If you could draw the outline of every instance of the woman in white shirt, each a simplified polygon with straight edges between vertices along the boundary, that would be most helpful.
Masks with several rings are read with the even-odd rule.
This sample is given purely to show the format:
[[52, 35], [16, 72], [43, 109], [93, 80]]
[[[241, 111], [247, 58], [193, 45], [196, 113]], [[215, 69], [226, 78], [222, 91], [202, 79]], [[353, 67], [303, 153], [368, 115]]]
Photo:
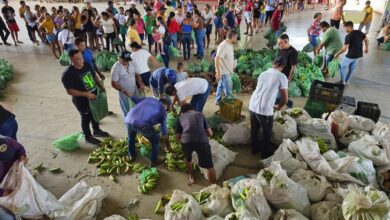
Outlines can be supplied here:
[[26, 8], [26, 12], [24, 13], [24, 17], [27, 23], [27, 28], [30, 32], [33, 40], [33, 43], [36, 43], [38, 46], [39, 44], [35, 34], [38, 30], [38, 24], [37, 19], [38, 21], [37, 15], [33, 13], [30, 9], [30, 6], [27, 5]]
[[[102, 25], [106, 42], [106, 50], [110, 51], [110, 44], [112, 47], [112, 51], [114, 51], [114, 47], [113, 40], [118, 36], [118, 32], [115, 23], [112, 18], [110, 18], [108, 13], [107, 12], [103, 12], [101, 13], [102, 21]], [[117, 47], [117, 52], [119, 52], [118, 48]]]
[[58, 40], [60, 45], [61, 51], [66, 51], [67, 53], [71, 50], [75, 49], [74, 40], [74, 35], [69, 29], [69, 25], [66, 23], [64, 23], [62, 27], [62, 31], [60, 32], [58, 36]]

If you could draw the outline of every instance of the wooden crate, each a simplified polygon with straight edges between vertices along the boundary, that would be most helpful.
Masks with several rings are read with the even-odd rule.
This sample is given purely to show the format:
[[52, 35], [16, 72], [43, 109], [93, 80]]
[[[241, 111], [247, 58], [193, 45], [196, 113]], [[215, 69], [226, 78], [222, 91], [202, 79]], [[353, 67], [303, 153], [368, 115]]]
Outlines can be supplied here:
[[235, 122], [240, 120], [241, 118], [241, 114], [243, 103], [241, 100], [237, 99], [232, 99], [224, 101], [223, 101], [219, 103], [220, 110], [219, 113], [222, 118], [230, 122]]

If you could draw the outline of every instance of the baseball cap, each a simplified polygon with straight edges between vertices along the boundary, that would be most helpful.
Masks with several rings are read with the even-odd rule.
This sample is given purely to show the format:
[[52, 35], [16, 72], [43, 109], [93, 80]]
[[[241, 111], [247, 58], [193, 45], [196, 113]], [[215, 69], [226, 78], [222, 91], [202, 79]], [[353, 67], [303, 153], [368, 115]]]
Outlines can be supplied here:
[[277, 63], [282, 66], [287, 64], [287, 62], [285, 58], [281, 56], [279, 56], [274, 59], [274, 63]]
[[13, 159], [16, 151], [15, 148], [11, 147], [8, 146], [8, 142], [6, 138], [6, 137], [0, 135], [0, 161], [7, 161]]
[[122, 59], [127, 62], [131, 61], [132, 60], [131, 57], [131, 53], [128, 51], [122, 51], [120, 57]]

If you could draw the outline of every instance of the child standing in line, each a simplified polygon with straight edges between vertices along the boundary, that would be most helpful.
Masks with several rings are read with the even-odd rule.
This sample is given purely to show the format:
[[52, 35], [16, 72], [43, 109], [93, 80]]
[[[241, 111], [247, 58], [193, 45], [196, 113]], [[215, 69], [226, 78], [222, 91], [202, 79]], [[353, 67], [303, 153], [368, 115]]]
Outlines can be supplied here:
[[176, 83], [177, 83], [186, 79], [188, 79], [188, 73], [186, 72], [184, 72], [184, 66], [182, 62], [178, 62], [176, 72]]
[[142, 45], [144, 45], [143, 40], [144, 42], [145, 36], [145, 24], [143, 19], [142, 19], [140, 14], [139, 13], [135, 13], [134, 16], [135, 21], [136, 19], [136, 29], [138, 33], [142, 43]]

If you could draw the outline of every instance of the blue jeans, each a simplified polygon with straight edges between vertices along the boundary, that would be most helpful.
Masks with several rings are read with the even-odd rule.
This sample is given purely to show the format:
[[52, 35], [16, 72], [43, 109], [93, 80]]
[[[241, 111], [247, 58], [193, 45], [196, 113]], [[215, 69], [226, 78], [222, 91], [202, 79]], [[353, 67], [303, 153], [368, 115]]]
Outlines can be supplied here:
[[[128, 113], [135, 104], [134, 103], [130, 103], [130, 97], [127, 96], [121, 92], [119, 94], [119, 101], [121, 109], [124, 115], [124, 117], [126, 117]], [[137, 95], [139, 94], [135, 94], [133, 95]]]
[[315, 49], [318, 45], [318, 36], [314, 35], [310, 35], [310, 42], [311, 44]]
[[11, 213], [8, 209], [5, 208], [0, 205], [0, 219], [3, 220], [16, 220], [15, 215]]
[[195, 37], [197, 48], [197, 53], [198, 57], [203, 57], [204, 55], [204, 48], [203, 41], [205, 36], [205, 32], [206, 32], [205, 28], [204, 28], [200, 30], [196, 30], [195, 33]]
[[172, 40], [172, 43], [173, 47], [177, 48], [178, 37], [177, 33], [172, 34], [171, 32], [169, 35]]
[[207, 100], [209, 95], [210, 95], [211, 89], [211, 85], [209, 84], [207, 89], [205, 93], [194, 95], [191, 100], [191, 103], [194, 107], [196, 112], [202, 112]]
[[[292, 108], [294, 103], [289, 98], [287, 101], [287, 104], [286, 104], [288, 108]], [[275, 104], [279, 104], [281, 101], [281, 93], [279, 92], [275, 102]]]
[[169, 66], [169, 45], [168, 45], [164, 43], [163, 46], [163, 52], [165, 53], [160, 55], [162, 56], [165, 67], [168, 68]]
[[68, 53], [72, 50], [76, 49], [75, 48], [75, 45], [73, 44], [64, 44], [64, 50]]
[[[342, 60], [340, 70], [341, 80], [344, 82], [349, 82], [352, 77], [353, 74], [355, 69], [356, 69], [358, 62], [359, 59], [352, 59], [345, 57]], [[348, 69], [348, 74], [347, 71], [347, 67]]]
[[325, 65], [326, 69], [327, 68], [329, 63], [333, 60], [334, 56], [333, 54], [326, 54]]
[[183, 46], [183, 52], [184, 60], [190, 59], [191, 47], [191, 33], [182, 33], [182, 39], [181, 39]]
[[231, 75], [229, 74], [224, 74], [220, 77], [222, 78], [219, 80], [216, 92], [216, 102], [219, 103], [222, 99], [222, 91], [224, 92], [225, 96], [230, 97], [234, 97], [232, 91], [232, 82]]
[[1, 135], [9, 137], [15, 140], [17, 140], [17, 137], [18, 125], [16, 120], [15, 117], [9, 117], [4, 123], [0, 125], [0, 133]]
[[150, 157], [151, 162], [155, 162], [157, 159], [159, 153], [160, 145], [160, 137], [159, 135], [152, 126], [147, 126], [142, 128], [138, 128], [134, 126], [130, 123], [128, 126], [128, 147], [129, 155], [133, 158], [135, 158], [137, 154], [135, 150], [135, 148], [136, 134], [139, 133], [149, 140], [152, 145], [152, 146], [151, 159]]

